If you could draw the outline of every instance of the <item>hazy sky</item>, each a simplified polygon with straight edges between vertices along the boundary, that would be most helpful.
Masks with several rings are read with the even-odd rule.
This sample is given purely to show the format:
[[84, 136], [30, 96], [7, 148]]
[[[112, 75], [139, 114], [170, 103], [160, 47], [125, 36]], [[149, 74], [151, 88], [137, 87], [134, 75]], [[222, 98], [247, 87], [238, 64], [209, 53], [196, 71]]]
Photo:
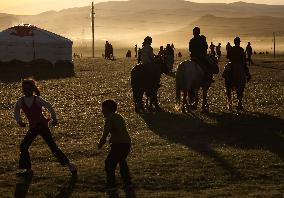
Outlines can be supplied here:
[[[24, 14], [35, 14], [49, 10], [60, 10], [66, 8], [84, 6], [89, 5], [93, 1], [89, 0], [0, 0], [0, 13]], [[246, 2], [260, 3], [269, 4], [284, 5], [284, 0], [242, 0]], [[215, 2], [228, 3], [237, 1], [239, 0], [192, 0], [190, 1], [202, 3], [211, 2]], [[109, 1], [107, 0], [94, 0], [95, 3], [106, 1]], [[112, 0], [115, 1], [119, 1], [117, 0]]]

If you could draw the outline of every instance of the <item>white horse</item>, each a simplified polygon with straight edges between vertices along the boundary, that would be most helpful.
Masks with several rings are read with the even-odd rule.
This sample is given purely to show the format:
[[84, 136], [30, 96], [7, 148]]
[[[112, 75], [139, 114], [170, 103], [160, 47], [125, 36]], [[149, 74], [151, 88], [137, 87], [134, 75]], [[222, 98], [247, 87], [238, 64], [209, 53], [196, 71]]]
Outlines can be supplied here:
[[[180, 105], [181, 97], [181, 92], [183, 92], [182, 111], [186, 113], [186, 107], [189, 111], [189, 109], [196, 110], [198, 105], [199, 99], [199, 91], [202, 87], [203, 95], [202, 111], [207, 111], [209, 110], [209, 106], [207, 98], [207, 95], [211, 82], [207, 82], [203, 79], [205, 74], [203, 70], [196, 62], [190, 60], [186, 60], [188, 61], [181, 62], [178, 67], [177, 69], [176, 76], [176, 100], [179, 105]], [[210, 67], [213, 74], [217, 74], [219, 71], [218, 65], [218, 61], [214, 57], [210, 57]]]

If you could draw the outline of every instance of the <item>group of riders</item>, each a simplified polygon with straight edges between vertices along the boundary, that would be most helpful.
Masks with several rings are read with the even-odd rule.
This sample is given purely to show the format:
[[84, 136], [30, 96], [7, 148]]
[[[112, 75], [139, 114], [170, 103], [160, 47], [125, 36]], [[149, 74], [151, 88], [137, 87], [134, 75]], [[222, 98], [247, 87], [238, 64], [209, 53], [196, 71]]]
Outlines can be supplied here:
[[[195, 62], [203, 69], [204, 73], [204, 81], [214, 82], [213, 77], [213, 73], [211, 70], [211, 66], [212, 62], [209, 61], [208, 56], [208, 44], [205, 36], [200, 34], [200, 28], [196, 26], [193, 30], [193, 37], [189, 43], [189, 49], [191, 61]], [[246, 55], [244, 49], [240, 45], [241, 41], [239, 37], [234, 38], [234, 46], [230, 46], [227, 50], [227, 59], [231, 62], [225, 68], [223, 75], [224, 78], [230, 75], [231, 69], [230, 64], [240, 65], [244, 68], [247, 79], [248, 80], [252, 79], [246, 61]], [[152, 38], [148, 36], [144, 40], [142, 45], [142, 49], [139, 50], [138, 55], [138, 62], [144, 65], [153, 64], [155, 55], [151, 46], [152, 42]], [[165, 49], [161, 46], [158, 55], [164, 58], [170, 70], [171, 70], [174, 62], [174, 50], [169, 43]], [[215, 51], [215, 46], [213, 43], [209, 46], [210, 50], [209, 55], [216, 57], [219, 59], [221, 55], [221, 46], [220, 42], [216, 48], [216, 54]], [[247, 54], [253, 54], [249, 51], [252, 51], [249, 43], [246, 50]]]

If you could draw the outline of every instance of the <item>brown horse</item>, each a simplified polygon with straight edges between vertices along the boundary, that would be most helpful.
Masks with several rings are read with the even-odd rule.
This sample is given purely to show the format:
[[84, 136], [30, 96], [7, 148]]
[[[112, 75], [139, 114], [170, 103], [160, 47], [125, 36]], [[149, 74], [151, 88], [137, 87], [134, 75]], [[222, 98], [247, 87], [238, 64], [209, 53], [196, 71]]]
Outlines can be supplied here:
[[160, 86], [160, 79], [162, 74], [168, 74], [169, 72], [166, 64], [164, 60], [159, 56], [155, 56], [153, 64], [149, 64], [145, 65], [139, 64], [135, 65], [131, 71], [131, 84], [133, 95], [133, 99], [135, 107], [135, 111], [138, 113], [145, 110], [144, 107], [143, 97], [144, 93], [147, 95], [146, 107], [152, 109], [153, 104], [155, 107], [156, 111], [159, 111], [160, 109], [158, 102], [158, 100], [157, 93]]
[[225, 69], [223, 75], [223, 76], [225, 80], [226, 93], [227, 97], [227, 104], [228, 110], [232, 111], [232, 92], [235, 91], [237, 95], [238, 103], [237, 107], [235, 108], [239, 111], [243, 111], [244, 110], [242, 102], [244, 89], [245, 89], [246, 83], [247, 82], [245, 70], [243, 66], [239, 64], [232, 63], [228, 63], [225, 67]]

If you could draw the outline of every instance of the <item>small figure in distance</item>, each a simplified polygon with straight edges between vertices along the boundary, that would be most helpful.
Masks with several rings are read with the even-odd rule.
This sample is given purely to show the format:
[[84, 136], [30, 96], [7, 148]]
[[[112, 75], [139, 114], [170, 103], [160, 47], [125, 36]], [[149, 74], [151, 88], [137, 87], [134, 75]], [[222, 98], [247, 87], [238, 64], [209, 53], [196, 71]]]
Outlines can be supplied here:
[[131, 58], [132, 54], [131, 56], [131, 51], [129, 49], [126, 54], [126, 58]]
[[66, 156], [56, 144], [53, 139], [51, 132], [48, 126], [49, 119], [44, 116], [42, 112], [42, 107], [44, 107], [50, 112], [52, 120], [51, 125], [53, 126], [57, 125], [57, 119], [56, 114], [51, 104], [42, 98], [40, 96], [40, 92], [33, 80], [24, 80], [22, 83], [22, 90], [24, 95], [18, 100], [15, 106], [14, 113], [14, 117], [20, 127], [26, 127], [26, 124], [22, 121], [20, 113], [21, 108], [26, 116], [29, 123], [29, 129], [25, 136], [20, 145], [20, 151], [19, 168], [24, 170], [16, 174], [19, 176], [23, 176], [32, 175], [33, 173], [31, 166], [30, 156], [28, 150], [32, 143], [36, 138], [39, 135], [44, 139], [48, 146], [51, 150], [54, 156], [55, 156], [62, 166], [67, 166], [72, 174], [73, 175], [77, 175], [77, 170], [74, 164], [70, 163], [69, 159]]
[[216, 45], [216, 51], [218, 60], [220, 60], [221, 56], [221, 43], [219, 43], [217, 47]]
[[135, 49], [134, 47], [135, 53], [135, 58], [139, 57], [138, 56], [138, 47], [136, 43], [135, 45]]
[[105, 118], [105, 122], [103, 134], [98, 144], [98, 149], [101, 149], [106, 142], [108, 135], [110, 134], [109, 142], [111, 145], [111, 149], [105, 161], [106, 179], [106, 191], [109, 193], [116, 192], [115, 171], [117, 164], [119, 164], [121, 176], [123, 180], [124, 184], [124, 188], [131, 190], [132, 188], [132, 184], [128, 166], [126, 160], [127, 157], [130, 152], [131, 144], [131, 140], [127, 130], [125, 120], [120, 114], [116, 113], [117, 109], [117, 103], [112, 100], [107, 100], [102, 103], [102, 112]]
[[226, 56], [228, 60], [228, 54], [230, 50], [232, 47], [229, 41], [226, 46], [226, 48], [227, 55]]
[[251, 66], [251, 64], [253, 64], [252, 60], [251, 56], [252, 58], [253, 51], [251, 45], [251, 44], [249, 41], [248, 44], [247, 44], [245, 52], [247, 56], [248, 65]]
[[210, 47], [210, 54], [215, 57], [216, 55], [215, 48], [215, 44], [214, 46], [213, 42], [211, 42]]

